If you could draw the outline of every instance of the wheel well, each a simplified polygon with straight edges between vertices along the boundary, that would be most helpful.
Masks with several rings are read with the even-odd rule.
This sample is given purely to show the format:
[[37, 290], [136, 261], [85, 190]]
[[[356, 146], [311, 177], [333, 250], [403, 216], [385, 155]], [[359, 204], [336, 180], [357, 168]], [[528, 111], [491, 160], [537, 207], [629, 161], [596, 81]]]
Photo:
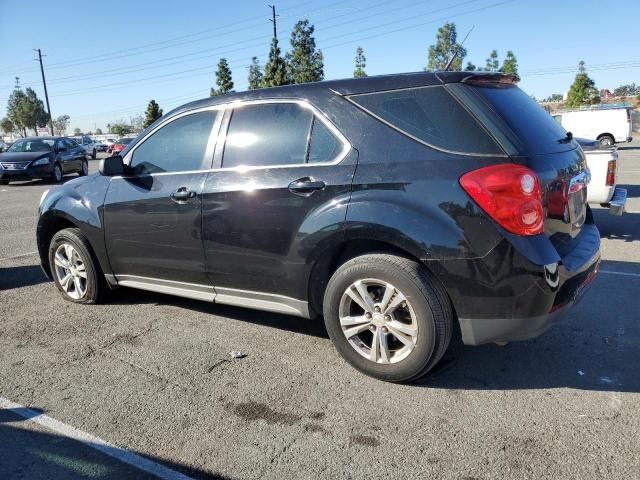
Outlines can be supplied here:
[[323, 310], [323, 305], [324, 293], [329, 280], [335, 271], [343, 264], [349, 260], [361, 255], [375, 253], [386, 253], [401, 256], [419, 262], [421, 261], [410, 253], [396, 246], [382, 241], [368, 240], [352, 240], [344, 243], [337, 247], [322, 253], [312, 269], [308, 285], [309, 291], [308, 295], [311, 314], [321, 315]]
[[615, 140], [614, 136], [612, 134], [608, 133], [601, 133], [597, 138], [597, 140], [599, 140], [603, 137], [609, 137]]
[[43, 268], [51, 275], [50, 265], [49, 264], [49, 246], [53, 237], [57, 232], [66, 228], [74, 228], [77, 226], [67, 219], [59, 216], [50, 216], [39, 224], [38, 229], [38, 249]]

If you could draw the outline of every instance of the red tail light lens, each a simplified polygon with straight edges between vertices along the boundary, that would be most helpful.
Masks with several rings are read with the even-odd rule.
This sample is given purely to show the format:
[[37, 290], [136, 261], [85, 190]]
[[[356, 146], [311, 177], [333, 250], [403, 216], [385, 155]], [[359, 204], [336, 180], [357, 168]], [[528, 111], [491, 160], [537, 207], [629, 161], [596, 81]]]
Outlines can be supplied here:
[[606, 186], [611, 186], [615, 185], [616, 161], [611, 159], [608, 163], [606, 182]]
[[544, 219], [541, 192], [538, 178], [535, 172], [524, 166], [511, 164], [500, 164], [474, 170], [463, 175], [459, 180], [462, 187], [485, 212], [495, 221], [506, 230], [517, 235], [533, 235], [542, 233], [544, 229], [543, 223]]

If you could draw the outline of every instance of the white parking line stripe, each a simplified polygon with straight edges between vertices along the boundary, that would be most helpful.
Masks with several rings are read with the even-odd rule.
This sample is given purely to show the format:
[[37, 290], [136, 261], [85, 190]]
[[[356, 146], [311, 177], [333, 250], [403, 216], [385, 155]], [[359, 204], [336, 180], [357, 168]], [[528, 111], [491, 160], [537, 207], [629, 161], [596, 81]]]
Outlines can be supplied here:
[[24, 253], [9, 257], [1, 258], [0, 261], [3, 261], [15, 259], [23, 257], [30, 256], [36, 254], [38, 254], [38, 251], [34, 251], [32, 252]]
[[640, 277], [640, 273], [621, 272], [605, 270], [601, 270], [598, 272], [606, 274], [622, 275], [623, 276]]
[[89, 447], [99, 451], [124, 463], [132, 466], [165, 480], [190, 480], [190, 477], [134, 453], [111, 444], [92, 435], [33, 410], [4, 398], [0, 397], [0, 408], [10, 409], [17, 415], [22, 417], [26, 420], [43, 426], [60, 434], [77, 441]]

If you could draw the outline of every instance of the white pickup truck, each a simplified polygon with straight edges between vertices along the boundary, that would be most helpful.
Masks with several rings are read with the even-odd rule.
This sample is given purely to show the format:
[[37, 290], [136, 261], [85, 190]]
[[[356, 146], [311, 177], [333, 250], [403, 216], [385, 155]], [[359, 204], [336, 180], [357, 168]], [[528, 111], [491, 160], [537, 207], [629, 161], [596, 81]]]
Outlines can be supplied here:
[[591, 176], [591, 180], [587, 188], [587, 202], [593, 204], [599, 204], [604, 207], [609, 209], [609, 213], [615, 215], [623, 215], [627, 194], [626, 189], [617, 186], [617, 171], [618, 153], [616, 147], [603, 147], [599, 141], [580, 138], [575, 138], [583, 149]]

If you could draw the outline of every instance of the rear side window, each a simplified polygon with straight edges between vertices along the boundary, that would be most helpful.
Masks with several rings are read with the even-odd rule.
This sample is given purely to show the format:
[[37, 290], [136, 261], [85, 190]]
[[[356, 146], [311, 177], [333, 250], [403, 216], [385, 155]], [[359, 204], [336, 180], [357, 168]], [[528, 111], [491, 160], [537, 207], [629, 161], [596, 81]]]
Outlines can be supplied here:
[[[136, 174], [189, 171], [199, 170], [203, 168], [204, 156], [211, 131], [218, 113], [217, 111], [205, 111], [187, 115], [172, 121], [159, 129], [134, 150], [131, 166]], [[122, 139], [121, 143], [129, 143], [132, 139]], [[210, 168], [210, 158], [206, 166]]]
[[350, 97], [352, 101], [398, 130], [430, 146], [449, 151], [478, 154], [503, 154], [500, 148], [481, 125], [442, 87], [435, 86], [357, 95]]
[[555, 119], [523, 91], [515, 85], [502, 85], [498, 86], [467, 86], [476, 92], [492, 110], [500, 116], [522, 144], [525, 150], [523, 153], [543, 154], [564, 151], [574, 148], [571, 143], [559, 142], [566, 137], [567, 133], [560, 123], [562, 118]]
[[335, 136], [324, 123], [316, 118], [314, 118], [310, 140], [308, 158], [308, 163], [317, 163], [334, 161], [343, 149], [343, 145]]
[[274, 103], [270, 104], [247, 105], [234, 110], [230, 121], [224, 150], [222, 166], [227, 168], [241, 166], [266, 166], [304, 164], [306, 160], [307, 144], [313, 115], [311, 111], [293, 103]]

